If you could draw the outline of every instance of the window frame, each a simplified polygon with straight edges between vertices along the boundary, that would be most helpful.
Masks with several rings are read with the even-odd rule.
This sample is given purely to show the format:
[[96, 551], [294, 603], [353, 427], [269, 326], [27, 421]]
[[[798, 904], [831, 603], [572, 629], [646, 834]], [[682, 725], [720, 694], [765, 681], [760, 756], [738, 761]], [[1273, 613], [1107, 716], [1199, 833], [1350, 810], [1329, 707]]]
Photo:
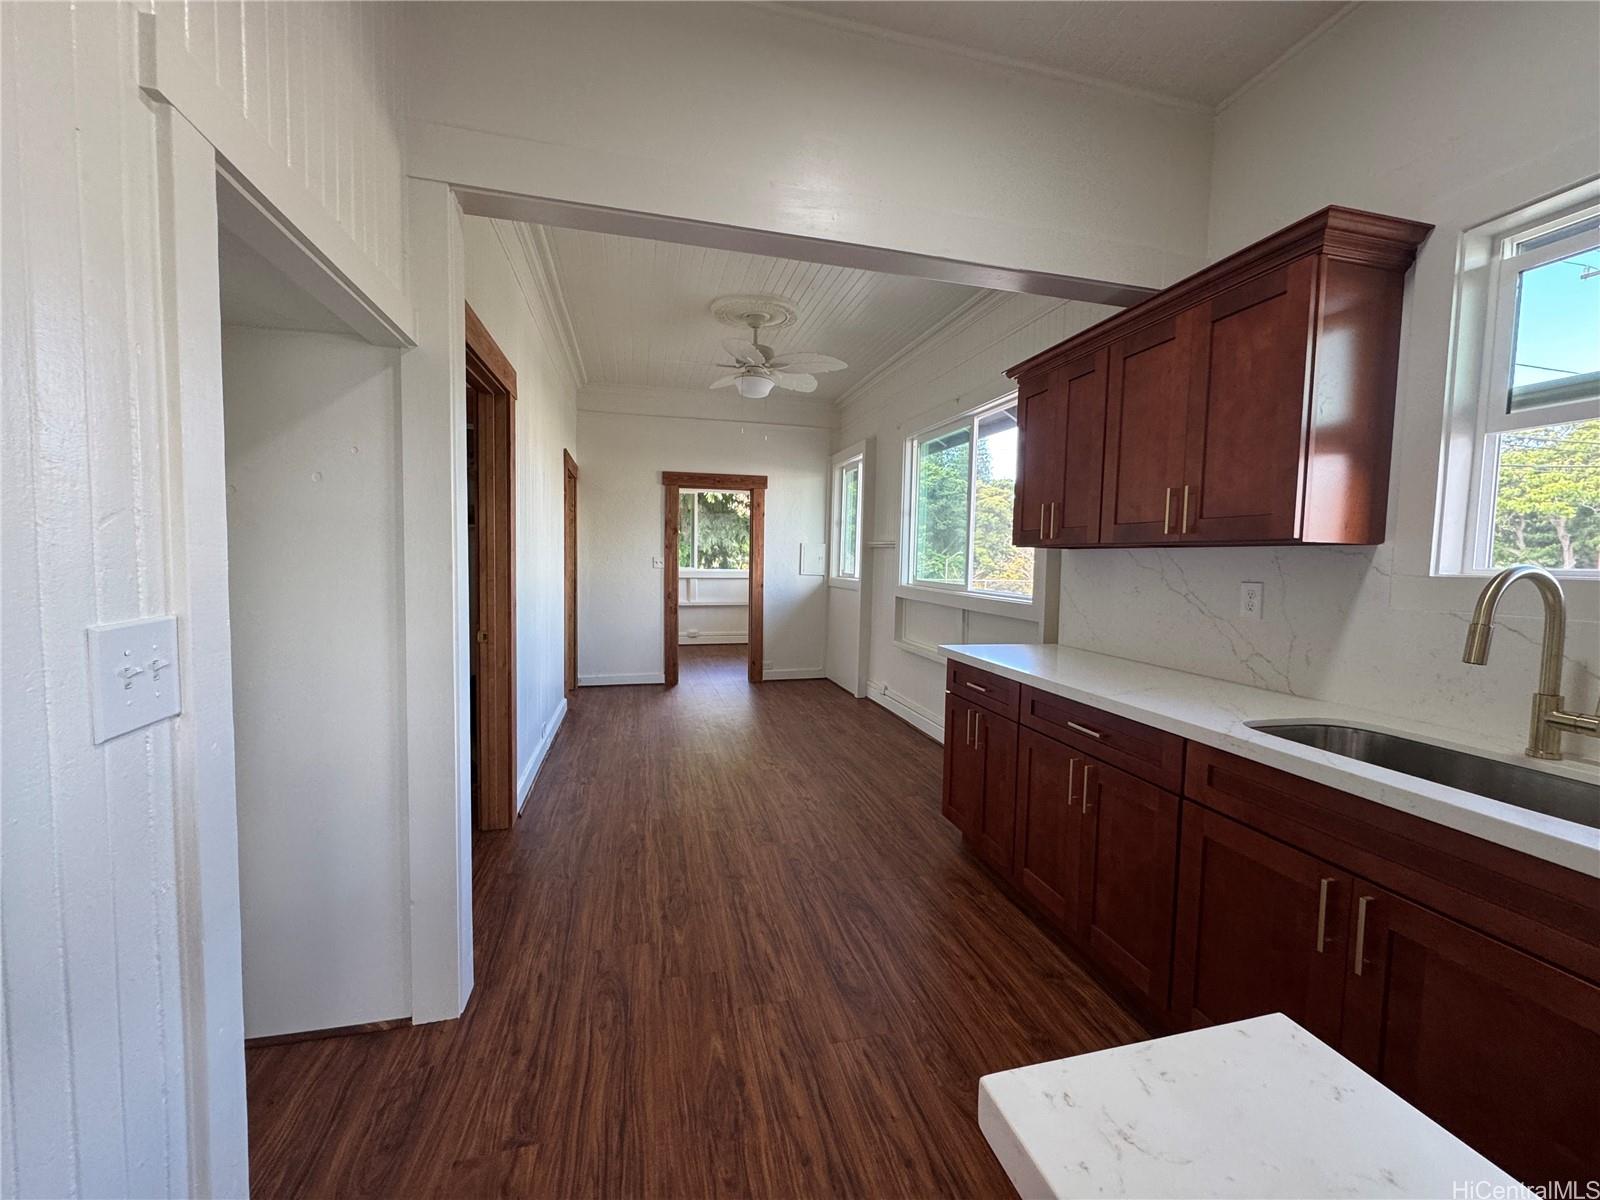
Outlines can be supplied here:
[[[900, 518], [900, 558], [897, 593], [900, 598], [924, 601], [1021, 620], [1038, 620], [1052, 592], [1048, 585], [1046, 550], [1034, 549], [1032, 596], [973, 590], [969, 585], [973, 566], [971, 550], [976, 513], [971, 502], [973, 472], [976, 459], [977, 425], [988, 415], [1018, 405], [1018, 390], [1012, 386], [1000, 394], [910, 432], [903, 443]], [[956, 585], [915, 579], [916, 485], [916, 458], [918, 445], [964, 428], [973, 432], [973, 455], [969, 461], [968, 482], [967, 583]]]
[[[701, 568], [697, 566], [684, 567], [680, 564], [678, 568], [679, 579], [744, 579], [749, 577], [749, 568]], [[680, 547], [686, 539], [689, 546], [691, 564], [698, 561], [698, 540], [699, 518], [698, 499], [691, 504], [692, 519], [689, 537], [685, 539], [680, 516]], [[740, 489], [695, 488], [679, 488], [680, 505], [683, 497], [697, 497], [704, 493], [721, 493]]]
[[[863, 555], [865, 544], [863, 525], [863, 505], [866, 482], [865, 446], [858, 446], [835, 456], [831, 465], [829, 564], [828, 577], [831, 585], [858, 589], [864, 568]], [[853, 574], [845, 574], [841, 567], [844, 545], [843, 512], [844, 480], [846, 473], [854, 467], [857, 474], [854, 541], [855, 570]]]
[[[1590, 196], [1552, 216], [1547, 213], [1502, 225], [1490, 238], [1484, 291], [1475, 410], [1473, 418], [1471, 472], [1467, 490], [1464, 535], [1457, 574], [1486, 577], [1500, 570], [1492, 565], [1495, 508], [1492, 494], [1497, 485], [1500, 438], [1503, 434], [1552, 425], [1600, 418], [1600, 381], [1588, 395], [1512, 411], [1509, 402], [1518, 310], [1518, 285], [1522, 273], [1589, 249], [1600, 251], [1600, 231], [1590, 230], [1520, 253], [1517, 245], [1600, 214], [1600, 204]], [[1552, 573], [1563, 579], [1600, 580], [1600, 568], [1552, 568]], [[1458, 315], [1463, 307], [1458, 293]]]

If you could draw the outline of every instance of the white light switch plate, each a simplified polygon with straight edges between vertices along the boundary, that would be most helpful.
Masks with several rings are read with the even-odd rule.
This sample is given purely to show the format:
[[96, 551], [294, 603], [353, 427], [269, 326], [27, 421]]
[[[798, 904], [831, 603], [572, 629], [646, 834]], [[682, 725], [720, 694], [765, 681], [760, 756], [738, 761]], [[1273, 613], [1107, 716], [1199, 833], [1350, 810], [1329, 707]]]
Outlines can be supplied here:
[[164, 616], [90, 627], [87, 631], [95, 743], [100, 743], [180, 713], [177, 631], [176, 617]]

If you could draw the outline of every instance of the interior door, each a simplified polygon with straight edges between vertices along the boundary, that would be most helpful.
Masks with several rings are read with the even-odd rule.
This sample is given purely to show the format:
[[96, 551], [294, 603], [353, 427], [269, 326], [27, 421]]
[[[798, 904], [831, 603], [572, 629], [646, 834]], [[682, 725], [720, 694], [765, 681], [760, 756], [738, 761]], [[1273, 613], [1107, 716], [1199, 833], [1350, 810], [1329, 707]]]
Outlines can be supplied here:
[[1054, 514], [1048, 544], [1067, 547], [1094, 545], [1100, 540], [1102, 485], [1107, 403], [1108, 351], [1104, 348], [1093, 355], [1068, 363], [1055, 372], [1056, 388], [1063, 396], [1063, 446], [1060, 457], [1061, 495], [1059, 511]]
[[1103, 496], [1100, 541], [1115, 543], [1159, 543], [1179, 539], [1175, 502], [1183, 483], [1185, 425], [1194, 359], [1198, 310], [1190, 310], [1129, 335], [1109, 347]]
[[947, 692], [945, 706], [944, 764], [942, 814], [968, 837], [976, 837], [982, 822], [985, 781], [984, 748], [975, 738], [975, 722], [979, 707]]
[[[1215, 296], [1198, 310], [1203, 322], [1198, 340], [1196, 373], [1186, 425], [1186, 457], [1178, 526], [1185, 541], [1287, 540], [1298, 535], [1304, 431], [1306, 426], [1317, 257], [1311, 255]], [[1325, 352], [1337, 355], [1339, 347], [1330, 344]]]
[[1304, 853], [1190, 802], [1183, 809], [1172, 997], [1174, 1014], [1189, 1028], [1282, 1012], [1327, 1043], [1338, 1045], [1342, 1015], [1351, 877]]
[[1354, 1062], [1492, 1160], [1530, 1185], [1600, 1178], [1600, 987], [1357, 879], [1355, 936], [1349, 956], [1342, 1051]]
[[983, 785], [981, 814], [974, 842], [976, 851], [997, 870], [1009, 876], [1014, 864], [1018, 727], [1016, 722], [997, 716], [985, 709], [977, 708], [973, 722], [975, 745], [982, 757]]
[[1081, 830], [1080, 905], [1083, 938], [1092, 957], [1161, 1010], [1167, 1008], [1172, 952], [1173, 909], [1177, 870], [1179, 803], [1177, 796], [1123, 771], [1092, 759], [1086, 759], [1079, 788]]
[[1019, 887], [1065, 931], [1077, 931], [1078, 888], [1077, 884], [1079, 824], [1075, 808], [1076, 782], [1084, 757], [1054, 740], [1023, 727], [1018, 734], [1016, 871]]
[[1049, 538], [1053, 512], [1059, 508], [1062, 497], [1062, 471], [1061, 452], [1064, 447], [1066, 417], [1064, 399], [1056, 385], [1056, 371], [1026, 376], [1019, 385], [1017, 414], [1019, 427], [1020, 460], [1014, 512], [1014, 545], [1038, 545]]

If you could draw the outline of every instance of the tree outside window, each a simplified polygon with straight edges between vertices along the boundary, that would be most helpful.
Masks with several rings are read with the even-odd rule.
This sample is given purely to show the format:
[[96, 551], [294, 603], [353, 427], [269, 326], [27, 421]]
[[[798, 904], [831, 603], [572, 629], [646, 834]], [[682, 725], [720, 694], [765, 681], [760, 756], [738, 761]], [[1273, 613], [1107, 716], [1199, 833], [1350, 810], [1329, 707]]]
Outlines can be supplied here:
[[688, 569], [748, 571], [750, 564], [750, 495], [741, 491], [683, 491], [679, 499], [679, 568]]

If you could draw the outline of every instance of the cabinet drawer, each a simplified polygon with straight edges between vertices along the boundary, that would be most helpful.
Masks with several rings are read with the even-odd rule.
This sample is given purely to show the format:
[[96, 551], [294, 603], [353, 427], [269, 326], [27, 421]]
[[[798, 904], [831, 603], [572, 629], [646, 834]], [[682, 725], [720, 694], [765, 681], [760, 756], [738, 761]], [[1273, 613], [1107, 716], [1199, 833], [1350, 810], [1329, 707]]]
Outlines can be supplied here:
[[1173, 793], [1182, 789], [1184, 739], [1092, 707], [1029, 687], [1022, 687], [1020, 722]]
[[1020, 685], [1015, 682], [954, 660], [949, 660], [947, 674], [947, 691], [988, 709], [1003, 717], [1017, 720]]

